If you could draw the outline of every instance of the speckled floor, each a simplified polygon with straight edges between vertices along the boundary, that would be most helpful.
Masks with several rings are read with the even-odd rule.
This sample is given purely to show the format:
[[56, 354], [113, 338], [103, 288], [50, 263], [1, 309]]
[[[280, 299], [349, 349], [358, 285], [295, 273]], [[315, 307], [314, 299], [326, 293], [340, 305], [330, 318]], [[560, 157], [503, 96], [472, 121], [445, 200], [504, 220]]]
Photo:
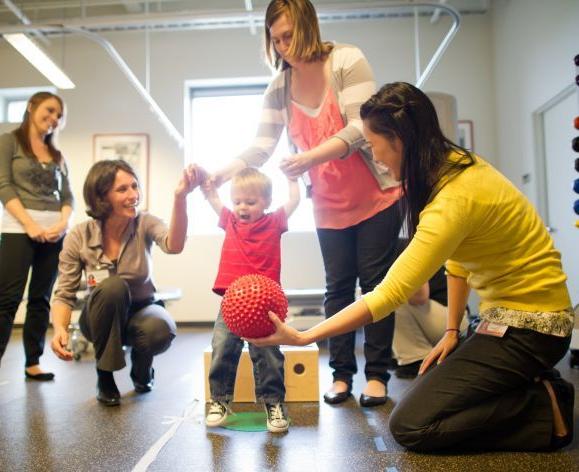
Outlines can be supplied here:
[[[123, 396], [121, 407], [108, 409], [96, 403], [94, 363], [88, 355], [79, 361], [65, 364], [47, 351], [42, 364], [56, 373], [56, 381], [47, 383], [24, 381], [21, 330], [16, 328], [0, 369], [0, 471], [224, 471], [349, 471], [395, 472], [414, 471], [579, 471], [579, 440], [558, 453], [493, 453], [470, 455], [424, 455], [406, 452], [394, 442], [387, 428], [388, 417], [393, 405], [404, 393], [411, 381], [393, 378], [389, 384], [390, 401], [383, 408], [361, 409], [354, 398], [337, 407], [322, 403], [290, 403], [288, 409], [293, 423], [288, 434], [274, 435], [266, 432], [252, 433], [206, 428], [204, 424], [204, 393], [202, 351], [210, 343], [210, 328], [180, 328], [178, 337], [170, 350], [155, 360], [157, 388], [149, 394], [137, 395], [133, 392], [127, 368], [115, 375]], [[326, 351], [320, 353], [320, 393], [328, 386], [331, 380]], [[557, 367], [579, 388], [579, 370], [571, 370], [566, 359]], [[235, 404], [235, 411], [253, 411], [262, 407], [251, 404]], [[355, 378], [354, 393], [358, 397], [364, 384], [362, 374]], [[147, 468], [147, 461], [152, 459], [151, 451], [165, 441], [164, 446]]]

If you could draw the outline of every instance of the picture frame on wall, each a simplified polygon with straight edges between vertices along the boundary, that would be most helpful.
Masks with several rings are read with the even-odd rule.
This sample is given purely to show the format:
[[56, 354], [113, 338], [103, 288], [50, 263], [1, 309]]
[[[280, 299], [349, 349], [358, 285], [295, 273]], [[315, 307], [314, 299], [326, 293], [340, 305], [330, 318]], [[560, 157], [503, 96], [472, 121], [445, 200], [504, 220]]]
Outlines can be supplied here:
[[139, 178], [139, 182], [141, 190], [141, 201], [140, 206], [142, 210], [147, 210], [148, 206], [149, 161], [149, 134], [141, 133], [124, 134], [120, 133], [114, 133], [112, 134], [95, 134], [93, 137], [93, 158], [94, 162], [110, 159], [122, 159], [132, 166]]
[[472, 120], [458, 120], [458, 144], [466, 149], [474, 152], [474, 135], [473, 124]]

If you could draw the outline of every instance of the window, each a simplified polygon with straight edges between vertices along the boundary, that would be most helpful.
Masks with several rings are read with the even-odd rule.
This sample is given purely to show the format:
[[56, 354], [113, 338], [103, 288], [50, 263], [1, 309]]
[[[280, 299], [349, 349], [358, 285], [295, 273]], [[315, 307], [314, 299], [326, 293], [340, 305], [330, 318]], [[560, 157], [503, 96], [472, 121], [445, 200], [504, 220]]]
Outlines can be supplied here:
[[12, 123], [18, 123], [22, 121], [23, 116], [26, 109], [27, 100], [17, 99], [13, 100], [7, 101], [6, 110], [6, 121]]
[[[187, 161], [199, 164], [210, 172], [218, 170], [249, 146], [254, 138], [261, 113], [263, 93], [267, 83], [262, 79], [255, 79], [249, 83], [239, 84], [218, 84], [214, 82], [207, 84], [190, 84], [186, 114], [187, 126]], [[287, 137], [284, 133], [280, 138], [276, 151], [270, 159], [260, 170], [272, 178], [273, 192], [271, 211], [287, 202], [287, 179], [278, 167], [280, 159], [289, 154]], [[197, 234], [205, 234], [218, 233], [217, 216], [199, 192], [195, 193], [191, 203], [193, 205], [191, 223], [192, 231]], [[312, 231], [314, 226], [311, 200], [305, 198], [304, 184], [300, 182], [302, 197], [298, 208], [289, 220], [289, 231]], [[224, 205], [230, 207], [229, 184], [225, 184], [218, 190]]]
[[52, 93], [56, 93], [56, 87], [23, 87], [21, 88], [10, 88], [0, 89], [0, 122], [17, 123], [21, 122], [25, 111], [28, 100], [33, 94], [42, 91], [47, 91]]

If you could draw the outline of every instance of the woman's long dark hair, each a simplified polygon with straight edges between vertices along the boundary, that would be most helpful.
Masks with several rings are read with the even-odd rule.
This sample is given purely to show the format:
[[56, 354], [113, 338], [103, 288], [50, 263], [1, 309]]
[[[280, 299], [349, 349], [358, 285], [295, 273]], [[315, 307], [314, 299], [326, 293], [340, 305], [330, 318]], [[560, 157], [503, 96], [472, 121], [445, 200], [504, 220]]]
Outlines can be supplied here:
[[[64, 102], [59, 96], [46, 91], [36, 93], [29, 98], [22, 122], [18, 128], [13, 132], [24, 151], [29, 156], [34, 157], [29, 135], [31, 115], [35, 112], [39, 105], [45, 101], [52, 98], [56, 99], [59, 103], [61, 107], [64, 116]], [[54, 163], [61, 165], [63, 160], [62, 154], [56, 147], [53, 141], [54, 133], [50, 133], [43, 138]]]
[[[390, 139], [397, 137], [402, 141], [403, 153], [400, 178], [404, 197], [401, 201], [402, 208], [409, 239], [411, 239], [416, 231], [419, 214], [439, 189], [438, 183], [443, 175], [451, 177], [475, 163], [474, 156], [468, 151], [445, 137], [442, 133], [434, 106], [430, 100], [422, 91], [410, 84], [402, 82], [398, 82], [385, 85], [361, 107], [361, 117], [372, 132]], [[454, 149], [461, 157], [455, 160], [449, 160], [448, 155]]]

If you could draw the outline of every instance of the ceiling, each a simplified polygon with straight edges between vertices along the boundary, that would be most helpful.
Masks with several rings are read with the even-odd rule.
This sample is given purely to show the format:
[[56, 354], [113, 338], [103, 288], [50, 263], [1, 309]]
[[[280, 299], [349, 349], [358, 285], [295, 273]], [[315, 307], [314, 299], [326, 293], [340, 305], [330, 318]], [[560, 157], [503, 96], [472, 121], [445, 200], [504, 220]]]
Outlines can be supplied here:
[[[94, 32], [144, 29], [167, 30], [203, 28], [205, 29], [255, 26], [263, 20], [263, 13], [270, 0], [0, 0], [0, 28], [4, 29], [30, 23], [35, 25], [60, 24], [82, 27]], [[362, 1], [340, 0], [313, 0], [321, 21], [345, 21], [355, 19], [371, 19], [390, 16], [405, 16], [413, 14], [410, 8], [392, 8], [393, 4], [412, 4], [412, 1]], [[462, 14], [471, 14], [484, 13], [488, 10], [490, 0], [441, 0], [440, 2], [455, 7]], [[435, 10], [430, 8], [420, 10], [423, 15], [433, 15]], [[437, 0], [423, 3], [440, 3]]]

